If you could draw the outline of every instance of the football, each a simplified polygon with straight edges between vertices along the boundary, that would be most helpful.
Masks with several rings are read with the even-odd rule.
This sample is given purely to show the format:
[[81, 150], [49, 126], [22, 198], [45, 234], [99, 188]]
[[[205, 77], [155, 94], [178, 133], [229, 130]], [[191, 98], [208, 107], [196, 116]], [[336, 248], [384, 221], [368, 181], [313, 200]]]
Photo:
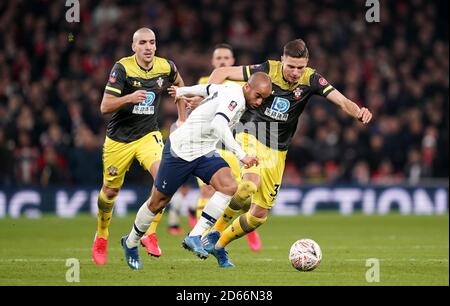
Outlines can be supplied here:
[[299, 239], [291, 246], [289, 254], [289, 259], [291, 263], [294, 268], [300, 271], [310, 271], [315, 269], [320, 263], [322, 258], [322, 254], [320, 246], [313, 240], [309, 239]]

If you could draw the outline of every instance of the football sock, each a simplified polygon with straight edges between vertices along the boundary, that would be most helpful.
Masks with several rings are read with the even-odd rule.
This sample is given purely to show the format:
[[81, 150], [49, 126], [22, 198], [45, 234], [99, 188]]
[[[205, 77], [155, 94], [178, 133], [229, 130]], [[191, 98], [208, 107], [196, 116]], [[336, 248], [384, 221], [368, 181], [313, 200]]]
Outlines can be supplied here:
[[267, 219], [267, 217], [263, 218], [258, 218], [254, 216], [247, 212], [234, 220], [232, 224], [225, 229], [222, 233], [221, 236], [216, 245], [216, 248], [222, 248], [229, 244], [232, 241], [245, 235], [250, 232], [251, 232], [263, 224]]
[[214, 227], [214, 230], [221, 232], [226, 228], [237, 213], [243, 208], [247, 208], [247, 212], [250, 206], [251, 200], [252, 195], [256, 192], [257, 188], [253, 182], [249, 181], [242, 181], [239, 185], [237, 191], [231, 200], [229, 206], [225, 209], [224, 213], [217, 221]]
[[140, 208], [138, 212], [132, 229], [126, 242], [128, 248], [138, 247], [137, 246], [140, 240], [147, 230], [155, 217], [155, 215], [149, 210], [147, 204], [147, 200]]
[[116, 197], [111, 198], [113, 199], [108, 199], [102, 188], [99, 194], [97, 204], [98, 208], [97, 221], [97, 237], [108, 239], [109, 233], [108, 229], [111, 219], [113, 212], [113, 208]]
[[201, 197], [198, 199], [197, 206], [196, 215], [197, 219], [200, 219], [202, 212], [204, 208], [208, 202], [210, 200], [207, 198]]
[[163, 210], [155, 215], [150, 225], [150, 226], [146, 232], [145, 235], [148, 236], [155, 233], [160, 220], [161, 220], [163, 214], [165, 209], [163, 209]]
[[196, 236], [201, 235], [207, 230], [211, 228], [211, 227], [216, 221], [223, 213], [229, 202], [232, 196], [227, 195], [216, 191], [212, 197], [211, 197], [203, 210], [200, 218], [195, 226], [190, 233], [189, 236]]

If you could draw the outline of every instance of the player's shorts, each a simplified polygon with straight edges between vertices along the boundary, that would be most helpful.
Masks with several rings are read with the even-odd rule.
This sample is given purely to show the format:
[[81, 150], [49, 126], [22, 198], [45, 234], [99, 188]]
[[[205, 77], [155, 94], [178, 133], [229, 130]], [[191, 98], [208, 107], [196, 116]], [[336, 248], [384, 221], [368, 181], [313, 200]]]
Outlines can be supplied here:
[[284, 170], [287, 151], [281, 151], [267, 147], [257, 140], [254, 136], [247, 133], [242, 132], [237, 134], [236, 139], [243, 149], [247, 154], [257, 156], [259, 160], [259, 165], [246, 169], [242, 166], [241, 171], [242, 176], [247, 173], [253, 173], [259, 175], [261, 184], [256, 193], [253, 195], [252, 202], [253, 203], [263, 208], [270, 209], [275, 204], [275, 200], [281, 185]]
[[[217, 153], [225, 160], [230, 167], [235, 178], [237, 183], [239, 183], [241, 179], [240, 174], [240, 162], [235, 154], [227, 150], [220, 149], [216, 149]], [[201, 179], [197, 178], [197, 180], [199, 187], [206, 185]]]
[[103, 183], [106, 187], [113, 188], [120, 188], [123, 184], [125, 175], [135, 158], [139, 161], [141, 165], [145, 170], [149, 171], [152, 164], [157, 161], [161, 160], [161, 156], [163, 147], [162, 135], [159, 131], [155, 131], [148, 134], [139, 139], [129, 143], [118, 142], [106, 137], [103, 149]]
[[186, 182], [191, 174], [198, 177], [204, 182], [209, 184], [212, 177], [218, 170], [224, 167], [229, 167], [229, 166], [220, 155], [216, 153], [206, 156], [202, 156], [189, 162], [178, 157], [171, 149], [170, 139], [168, 139], [163, 149], [162, 158], [155, 182], [155, 186], [157, 190], [166, 195], [172, 195], [176, 192], [178, 188]]

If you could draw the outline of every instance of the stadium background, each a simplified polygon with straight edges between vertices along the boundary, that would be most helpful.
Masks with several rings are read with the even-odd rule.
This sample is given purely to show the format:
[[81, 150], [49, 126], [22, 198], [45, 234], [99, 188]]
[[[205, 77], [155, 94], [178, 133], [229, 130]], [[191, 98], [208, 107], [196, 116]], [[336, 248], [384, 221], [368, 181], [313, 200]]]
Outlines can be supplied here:
[[[365, 18], [367, 8], [363, 0], [342, 1], [322, 0], [313, 1], [293, 0], [255, 1], [196, 0], [188, 1], [128, 0], [80, 1], [80, 22], [67, 23], [65, 1], [30, 0], [26, 1], [1, 1], [0, 10], [0, 217], [39, 216], [46, 211], [67, 217], [86, 211], [96, 212], [96, 197], [102, 178], [101, 149], [108, 117], [100, 114], [99, 106], [110, 69], [117, 59], [131, 54], [131, 38], [134, 31], [143, 25], [156, 31], [157, 55], [174, 60], [187, 85], [195, 84], [200, 77], [211, 73], [210, 58], [214, 44], [226, 42], [234, 46], [238, 65], [259, 63], [267, 59], [279, 59], [284, 42], [300, 37], [306, 41], [311, 57], [310, 64], [347, 97], [373, 112], [373, 120], [367, 127], [349, 118], [333, 105], [320, 98], [314, 98], [300, 119], [299, 126], [289, 150], [280, 198], [280, 214], [314, 213], [315, 209], [299, 200], [312, 189], [317, 196], [309, 199], [323, 208], [339, 209], [345, 215], [359, 208], [368, 213], [384, 213], [397, 209], [406, 214], [445, 214], [444, 225], [448, 230], [449, 114], [448, 1], [380, 1], [381, 23], [368, 23]], [[149, 192], [151, 178], [136, 162], [127, 175], [125, 187], [114, 213], [121, 215], [137, 208]], [[169, 97], [164, 97], [160, 124], [165, 138], [176, 117], [176, 110]], [[341, 198], [348, 195], [349, 190], [353, 192], [350, 207]], [[427, 219], [417, 219], [415, 229], [425, 224]], [[9, 233], [8, 220], [3, 220], [4, 234]], [[95, 222], [93, 218], [86, 223], [94, 231]], [[448, 232], [446, 251], [448, 271]], [[51, 218], [47, 224], [59, 223]]]

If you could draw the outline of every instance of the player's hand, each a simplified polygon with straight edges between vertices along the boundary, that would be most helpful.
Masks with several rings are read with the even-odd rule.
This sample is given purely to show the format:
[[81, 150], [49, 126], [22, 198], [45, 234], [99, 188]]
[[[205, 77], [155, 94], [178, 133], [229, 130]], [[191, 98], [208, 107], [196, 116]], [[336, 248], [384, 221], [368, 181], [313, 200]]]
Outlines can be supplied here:
[[176, 91], [178, 88], [178, 86], [173, 85], [171, 86], [167, 89], [167, 90], [170, 96], [175, 98], [176, 96]]
[[147, 92], [144, 90], [138, 90], [128, 95], [130, 103], [136, 104], [144, 102], [147, 96]]
[[365, 124], [369, 123], [372, 118], [372, 114], [368, 109], [364, 107], [359, 110], [357, 118], [358, 118], [358, 120]]
[[245, 166], [243, 167], [248, 168], [249, 168], [253, 166], [257, 166], [259, 165], [259, 161], [258, 157], [254, 156], [246, 155], [241, 161]]
[[187, 108], [191, 110], [195, 109], [200, 103], [204, 98], [200, 96], [194, 96], [192, 97], [186, 97], [184, 98]]

